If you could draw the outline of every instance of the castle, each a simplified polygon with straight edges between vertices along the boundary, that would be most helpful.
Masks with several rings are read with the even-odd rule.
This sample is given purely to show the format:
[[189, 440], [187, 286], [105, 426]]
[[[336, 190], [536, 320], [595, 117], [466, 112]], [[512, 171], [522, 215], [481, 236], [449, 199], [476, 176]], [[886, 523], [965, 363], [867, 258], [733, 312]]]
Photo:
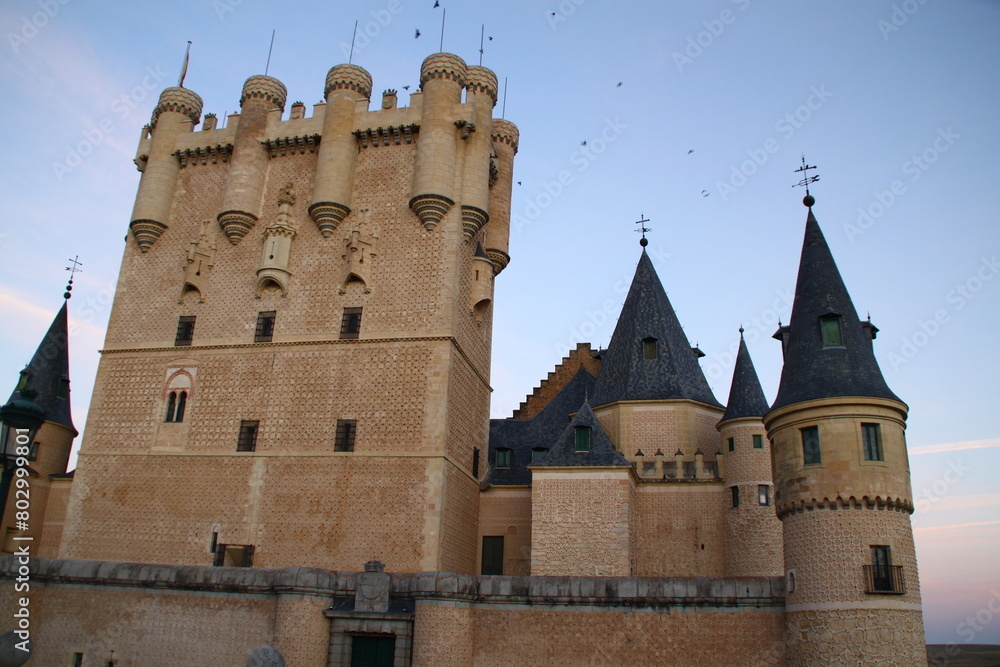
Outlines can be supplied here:
[[742, 335], [727, 404], [714, 397], [644, 247], [608, 349], [578, 344], [509, 419], [489, 419], [493, 283], [508, 264], [510, 203], [518, 129], [493, 115], [498, 89], [493, 72], [440, 52], [423, 61], [420, 90], [401, 108], [392, 89], [371, 110], [372, 78], [358, 65], [333, 66], [311, 115], [297, 102], [285, 117], [286, 87], [272, 76], [251, 76], [243, 87], [240, 110], [221, 127], [192, 90], [165, 89], [140, 140], [135, 162], [142, 173], [78, 468], [64, 473], [75, 432], [70, 413], [65, 304], [16, 387], [11, 401], [35, 400], [45, 414], [32, 462], [5, 458], [5, 480], [26, 467], [34, 495], [30, 526], [18, 527], [12, 500], [3, 516], [7, 554], [30, 541], [30, 606], [15, 593], [19, 557], [3, 559], [0, 604], [8, 618], [27, 605], [36, 664], [195, 665], [278, 664], [277, 652], [288, 665], [683, 664], [925, 664], [919, 585], [909, 514], [913, 511], [904, 433], [907, 406], [887, 387], [873, 355], [874, 324], [859, 319], [814, 215], [810, 197], [791, 321], [776, 332], [785, 356], [778, 396], [769, 407]]

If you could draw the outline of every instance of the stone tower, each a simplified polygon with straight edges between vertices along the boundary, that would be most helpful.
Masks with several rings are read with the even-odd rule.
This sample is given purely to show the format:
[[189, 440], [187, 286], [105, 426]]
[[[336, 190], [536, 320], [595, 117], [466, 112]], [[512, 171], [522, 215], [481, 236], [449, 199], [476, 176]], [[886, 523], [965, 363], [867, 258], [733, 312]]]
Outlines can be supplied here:
[[774, 335], [783, 345], [784, 361], [778, 396], [763, 420], [772, 443], [777, 517], [782, 521], [787, 588], [786, 623], [789, 665], [867, 663], [910, 665], [926, 664], [918, 575], [910, 517], [913, 507], [904, 432], [907, 407], [887, 386], [871, 348], [877, 331], [870, 321], [860, 321], [812, 210], [813, 197], [803, 200], [809, 207], [791, 320]]
[[421, 91], [410, 95], [410, 107], [397, 107], [396, 91], [386, 91], [371, 110], [372, 77], [358, 65], [335, 65], [325, 79], [325, 99], [308, 118], [299, 102], [285, 119], [286, 87], [273, 77], [253, 76], [243, 86], [240, 112], [217, 128], [213, 118], [198, 132], [202, 100], [186, 88], [165, 89], [139, 144], [136, 163], [142, 173], [90, 414], [89, 428], [81, 449], [60, 555], [64, 558], [208, 565], [303, 566], [349, 571], [375, 558], [394, 571], [476, 571], [479, 458], [487, 451], [493, 280], [507, 263], [512, 164], [519, 137], [514, 124], [491, 117], [497, 94], [495, 74], [449, 53], [429, 55], [421, 70]]
[[23, 392], [45, 411], [45, 420], [36, 434], [27, 459], [30, 507], [30, 519], [27, 531], [16, 528], [14, 493], [12, 488], [3, 517], [3, 553], [14, 552], [16, 543], [12, 537], [30, 537], [33, 543], [32, 555], [52, 557], [56, 554], [52, 545], [59, 543], [61, 526], [46, 526], [43, 522], [54, 485], [60, 485], [57, 503], [65, 502], [62, 480], [68, 481], [65, 474], [73, 441], [78, 434], [71, 416], [68, 343], [69, 338], [67, 304], [65, 300], [27, 366], [22, 370], [17, 384], [9, 400], [20, 400]]
[[725, 466], [725, 482], [727, 491], [723, 498], [726, 520], [726, 550], [727, 576], [779, 576], [783, 575], [781, 522], [776, 519], [773, 504], [773, 482], [770, 446], [762, 420], [768, 406], [741, 329], [739, 347], [726, 411], [717, 427], [721, 435]]

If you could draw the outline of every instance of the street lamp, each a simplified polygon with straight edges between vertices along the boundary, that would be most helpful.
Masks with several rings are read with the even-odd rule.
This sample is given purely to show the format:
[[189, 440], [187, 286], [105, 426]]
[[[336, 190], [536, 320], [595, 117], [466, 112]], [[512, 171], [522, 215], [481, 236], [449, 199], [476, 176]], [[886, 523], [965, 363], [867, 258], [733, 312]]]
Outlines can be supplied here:
[[3, 468], [0, 477], [0, 522], [4, 516], [12, 478], [16, 468], [21, 467], [18, 463], [25, 464], [36, 434], [45, 419], [45, 410], [33, 401], [38, 392], [30, 389], [24, 389], [19, 392], [20, 397], [10, 401], [0, 409], [0, 451]]

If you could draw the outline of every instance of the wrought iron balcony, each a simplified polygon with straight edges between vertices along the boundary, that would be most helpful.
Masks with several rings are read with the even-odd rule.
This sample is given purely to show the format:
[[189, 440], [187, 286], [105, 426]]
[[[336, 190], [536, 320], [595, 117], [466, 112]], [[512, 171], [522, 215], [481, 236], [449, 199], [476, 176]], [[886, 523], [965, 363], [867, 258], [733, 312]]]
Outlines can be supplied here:
[[902, 595], [906, 593], [903, 570], [903, 566], [881, 565], [863, 565], [866, 587], [866, 593]]

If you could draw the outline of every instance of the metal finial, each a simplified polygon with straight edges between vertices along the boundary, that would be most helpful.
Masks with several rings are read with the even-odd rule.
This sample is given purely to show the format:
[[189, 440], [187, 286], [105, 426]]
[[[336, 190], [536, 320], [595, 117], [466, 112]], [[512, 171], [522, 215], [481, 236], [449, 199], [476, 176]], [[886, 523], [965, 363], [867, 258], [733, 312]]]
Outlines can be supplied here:
[[652, 231], [652, 229], [645, 226], [645, 223], [649, 223], [649, 219], [645, 219], [644, 215], [641, 212], [640, 216], [640, 220], [635, 222], [634, 224], [640, 225], [640, 228], [633, 231], [641, 232], [642, 236], [640, 242], [640, 246], [645, 247], [648, 245], [648, 241], [645, 236], [646, 232]]
[[811, 207], [815, 203], [815, 199], [811, 195], [809, 191], [809, 185], [816, 182], [820, 179], [819, 175], [810, 176], [807, 171], [818, 168], [814, 165], [807, 165], [803, 154], [802, 159], [802, 166], [793, 173], [803, 173], [803, 179], [791, 187], [805, 187], [806, 191], [806, 195], [802, 201], [807, 207]]
[[745, 330], [744, 329], [744, 328], [741, 323], [741, 325], [739, 328], [739, 332], [742, 339]]
[[64, 299], [68, 300], [71, 296], [72, 286], [74, 281], [73, 279], [76, 272], [82, 272], [82, 263], [78, 262], [78, 254], [72, 259], [68, 259], [71, 265], [64, 268], [71, 272], [71, 276], [66, 287], [66, 291], [64, 293]]

